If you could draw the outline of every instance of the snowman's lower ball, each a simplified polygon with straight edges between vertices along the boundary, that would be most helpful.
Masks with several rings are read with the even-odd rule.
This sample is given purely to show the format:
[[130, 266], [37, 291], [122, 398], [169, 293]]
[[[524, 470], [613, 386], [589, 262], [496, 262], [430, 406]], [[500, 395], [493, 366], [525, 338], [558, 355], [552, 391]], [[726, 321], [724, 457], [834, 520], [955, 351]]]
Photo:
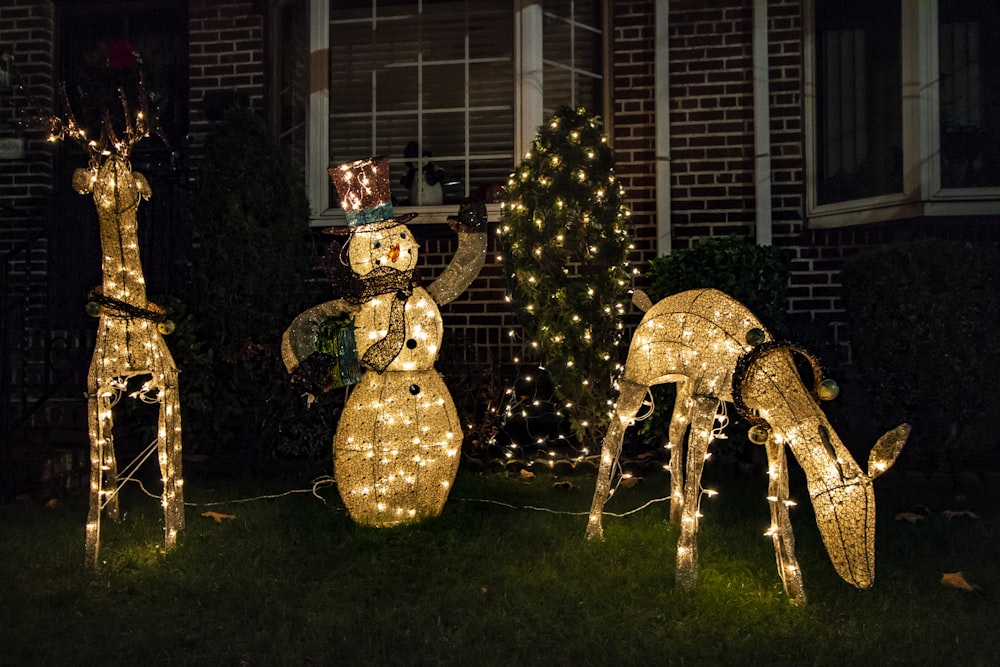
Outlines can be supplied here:
[[385, 526], [414, 522], [440, 514], [451, 488], [458, 467], [462, 433], [454, 403], [441, 377], [435, 370], [413, 371], [387, 371], [381, 375], [368, 369], [353, 390], [343, 410], [334, 439], [334, 470], [340, 495], [352, 519], [364, 525]]

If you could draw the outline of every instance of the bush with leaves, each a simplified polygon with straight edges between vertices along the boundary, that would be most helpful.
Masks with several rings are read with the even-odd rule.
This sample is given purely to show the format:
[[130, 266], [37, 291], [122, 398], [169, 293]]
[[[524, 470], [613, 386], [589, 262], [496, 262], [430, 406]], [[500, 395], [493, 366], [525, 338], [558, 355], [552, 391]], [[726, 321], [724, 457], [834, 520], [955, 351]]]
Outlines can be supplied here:
[[600, 120], [581, 109], [562, 108], [539, 130], [529, 154], [515, 170], [508, 185], [500, 223], [500, 235], [512, 298], [529, 341], [529, 352], [536, 353], [552, 380], [555, 393], [566, 404], [575, 436], [586, 446], [596, 445], [608, 422], [609, 401], [613, 399], [612, 380], [620, 360], [619, 344], [622, 337], [624, 304], [630, 284], [627, 256], [631, 240], [629, 214], [623, 202], [623, 191], [614, 174], [612, 153], [603, 135]]
[[1000, 405], [993, 395], [992, 385], [1000, 374], [1000, 348], [994, 340], [1000, 325], [1000, 248], [995, 244], [927, 239], [869, 249], [846, 261], [842, 275], [853, 353], [871, 400], [865, 414], [881, 423], [911, 422], [913, 429], [902, 460], [919, 467], [945, 469], [974, 463], [999, 445], [995, 427], [1000, 417]]
[[280, 340], [283, 330], [310, 300], [307, 278], [312, 262], [312, 243], [309, 232], [309, 210], [302, 177], [281, 152], [262, 119], [249, 109], [233, 106], [205, 138], [204, 159], [199, 163], [191, 209], [191, 235], [185, 301], [198, 324], [199, 337], [216, 351], [211, 393], [212, 407], [209, 417], [191, 425], [197, 435], [216, 446], [236, 443], [242, 448], [251, 444], [273, 446], [274, 433], [267, 431], [266, 415], [285, 413], [271, 404], [288, 400], [288, 378], [280, 358]]

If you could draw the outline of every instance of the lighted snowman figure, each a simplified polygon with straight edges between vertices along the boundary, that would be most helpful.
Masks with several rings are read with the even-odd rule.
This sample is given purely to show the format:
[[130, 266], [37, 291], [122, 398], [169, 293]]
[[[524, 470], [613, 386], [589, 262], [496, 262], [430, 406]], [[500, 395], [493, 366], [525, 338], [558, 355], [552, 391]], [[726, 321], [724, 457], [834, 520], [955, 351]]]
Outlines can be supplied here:
[[459, 235], [459, 247], [446, 270], [426, 289], [415, 283], [414, 274], [419, 247], [406, 223], [413, 215], [393, 217], [390, 193], [388, 158], [372, 158], [329, 169], [349, 223], [348, 263], [355, 280], [351, 295], [319, 305], [299, 315], [285, 333], [282, 354], [289, 372], [318, 350], [317, 333], [329, 318], [353, 314], [355, 344], [364, 371], [345, 404], [334, 439], [334, 470], [339, 492], [353, 520], [366, 525], [385, 526], [414, 522], [440, 513], [447, 498], [458, 467], [463, 432], [450, 394], [440, 374], [434, 368], [443, 335], [443, 322], [438, 307], [455, 299], [479, 273], [485, 259], [485, 206], [462, 207], [459, 218], [451, 218]]

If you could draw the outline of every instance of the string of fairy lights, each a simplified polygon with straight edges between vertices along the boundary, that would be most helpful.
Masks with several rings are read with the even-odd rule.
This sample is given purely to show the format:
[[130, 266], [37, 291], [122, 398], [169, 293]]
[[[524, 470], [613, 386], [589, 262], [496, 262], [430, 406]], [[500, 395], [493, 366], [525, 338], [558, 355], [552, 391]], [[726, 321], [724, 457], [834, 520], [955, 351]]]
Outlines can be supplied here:
[[[336, 511], [341, 511], [341, 508], [331, 505], [329, 501], [318, 492], [323, 488], [336, 485], [336, 480], [333, 476], [323, 475], [312, 480], [310, 487], [291, 489], [271, 494], [262, 494], [248, 497], [216, 501], [195, 502], [185, 501], [185, 506], [194, 508], [223, 507], [278, 499], [300, 494], [310, 494], [328, 507]], [[455, 501], [493, 505], [515, 510], [532, 511], [564, 516], [583, 517], [589, 515], [588, 511], [576, 511], [560, 510], [534, 505], [517, 505], [493, 499], [453, 497]], [[632, 509], [619, 512], [605, 512], [604, 516], [623, 518], [639, 513], [655, 505], [671, 501], [668, 495], [651, 499]], [[119, 491], [128, 483], [135, 483], [143, 493], [151, 498], [158, 499], [157, 495], [149, 491], [139, 479], [130, 474], [120, 480]], [[143, 461], [139, 461], [133, 466], [128, 467], [134, 471]], [[714, 491], [707, 491], [707, 495], [715, 495]], [[155, 448], [155, 441], [148, 449]]]

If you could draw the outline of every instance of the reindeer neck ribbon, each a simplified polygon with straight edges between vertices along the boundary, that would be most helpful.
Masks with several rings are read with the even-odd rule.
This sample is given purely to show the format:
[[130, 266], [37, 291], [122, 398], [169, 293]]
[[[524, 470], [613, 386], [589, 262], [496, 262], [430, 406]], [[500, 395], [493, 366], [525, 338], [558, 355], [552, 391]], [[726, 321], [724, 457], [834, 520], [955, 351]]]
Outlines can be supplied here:
[[363, 276], [354, 275], [354, 288], [347, 300], [353, 303], [360, 304], [380, 295], [393, 294], [390, 309], [389, 321], [386, 335], [369, 347], [362, 357], [362, 362], [380, 373], [384, 372], [401, 351], [406, 337], [405, 312], [406, 301], [412, 294], [415, 283], [413, 270], [403, 271], [387, 266], [380, 266]]
[[100, 313], [112, 317], [127, 319], [142, 319], [156, 323], [162, 323], [167, 319], [165, 311], [157, 305], [147, 301], [149, 308], [144, 308], [104, 295], [102, 287], [95, 287], [88, 292], [88, 301], [101, 305]]
[[744, 400], [743, 389], [751, 368], [756, 362], [766, 355], [778, 351], [787, 351], [799, 354], [810, 363], [813, 375], [814, 385], [810, 392], [814, 400], [819, 401], [819, 388], [823, 379], [822, 370], [818, 360], [802, 346], [785, 341], [777, 341], [773, 340], [754, 345], [751, 350], [743, 354], [738, 358], [732, 378], [732, 392], [733, 404], [739, 415], [752, 425], [763, 427], [770, 431], [770, 424], [755, 410], [749, 407]]

